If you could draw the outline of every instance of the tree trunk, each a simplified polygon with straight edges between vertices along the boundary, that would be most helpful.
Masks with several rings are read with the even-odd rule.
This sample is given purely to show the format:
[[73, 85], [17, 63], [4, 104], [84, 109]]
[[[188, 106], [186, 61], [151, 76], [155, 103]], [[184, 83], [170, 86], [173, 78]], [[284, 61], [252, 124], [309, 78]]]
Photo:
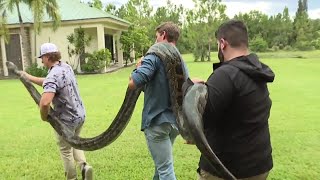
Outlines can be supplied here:
[[201, 47], [201, 62], [204, 62], [205, 60], [205, 52], [203, 44]]
[[211, 61], [211, 43], [209, 41], [208, 48], [208, 52], [209, 50], [208, 55], [208, 61]]
[[20, 7], [19, 9], [19, 4], [20, 3], [16, 2], [16, 6], [18, 14], [19, 21], [20, 25], [20, 33], [22, 38], [21, 43], [23, 51], [22, 57], [23, 65], [24, 63], [28, 66], [27, 67], [31, 65], [32, 64], [31, 60], [29, 56], [29, 48], [28, 48], [29, 46], [27, 40], [26, 32], [25, 31], [23, 21], [21, 16]]
[[81, 65], [80, 66], [81, 71], [83, 71], [83, 66], [86, 64], [85, 59], [86, 57], [85, 52], [85, 48], [83, 48], [80, 52], [79, 57], [79, 61], [81, 62], [77, 65]]
[[81, 59], [80, 61], [80, 55], [76, 55], [76, 59], [75, 57], [76, 61], [76, 67], [77, 73], [81, 73], [82, 72], [80, 63]]

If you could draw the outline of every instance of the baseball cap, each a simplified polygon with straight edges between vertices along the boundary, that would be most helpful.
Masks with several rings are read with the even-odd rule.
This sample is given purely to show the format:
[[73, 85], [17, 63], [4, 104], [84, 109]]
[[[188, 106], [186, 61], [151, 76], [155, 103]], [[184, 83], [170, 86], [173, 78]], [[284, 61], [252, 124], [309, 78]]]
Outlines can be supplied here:
[[41, 45], [40, 50], [40, 55], [37, 57], [40, 58], [44, 55], [48, 53], [57, 52], [58, 52], [58, 49], [56, 45], [52, 43], [45, 43]]

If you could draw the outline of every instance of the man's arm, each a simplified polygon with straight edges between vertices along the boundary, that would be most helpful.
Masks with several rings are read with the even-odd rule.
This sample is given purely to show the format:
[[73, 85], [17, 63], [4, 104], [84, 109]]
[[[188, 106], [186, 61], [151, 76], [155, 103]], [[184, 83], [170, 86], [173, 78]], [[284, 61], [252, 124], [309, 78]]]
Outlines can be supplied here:
[[50, 105], [55, 95], [55, 93], [51, 92], [45, 92], [44, 94], [43, 92], [41, 99], [39, 103], [41, 119], [44, 121], [47, 121], [48, 114], [50, 109]]
[[[129, 84], [128, 85], [129, 89], [134, 90], [132, 89], [136, 89], [136, 86], [132, 78], [132, 76], [130, 76], [129, 79]], [[142, 55], [141, 59], [140, 57], [136, 64], [136, 69], [140, 67], [142, 63], [142, 61], [144, 57]]]
[[[143, 85], [149, 82], [153, 77], [156, 71], [157, 67], [157, 59], [159, 58], [153, 55], [149, 55], [145, 57], [140, 61], [138, 61], [137, 65], [137, 69], [134, 70], [129, 78], [129, 81], [128, 86], [130, 89], [134, 89]], [[141, 65], [140, 63], [141, 61]]]
[[41, 119], [45, 121], [47, 121], [48, 114], [50, 109], [50, 105], [54, 98], [57, 91], [59, 87], [59, 83], [58, 79], [62, 79], [61, 78], [57, 78], [57, 74], [55, 72], [54, 74], [50, 74], [44, 79], [43, 86], [43, 90], [44, 90], [40, 100], [39, 104]]
[[133, 90], [136, 89], [136, 86], [132, 78], [132, 76], [130, 76], [129, 79], [129, 81], [128, 85], [129, 89]]
[[34, 76], [31, 75], [26, 72], [22, 72], [23, 75], [33, 83], [38, 85], [41, 86], [42, 86], [43, 83], [45, 78], [38, 77]]

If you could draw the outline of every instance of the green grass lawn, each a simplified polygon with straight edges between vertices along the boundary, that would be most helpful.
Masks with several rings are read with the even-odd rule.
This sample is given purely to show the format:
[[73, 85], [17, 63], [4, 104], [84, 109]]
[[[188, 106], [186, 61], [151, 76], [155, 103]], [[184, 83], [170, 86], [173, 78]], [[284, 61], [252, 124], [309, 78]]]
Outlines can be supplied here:
[[[260, 53], [261, 60], [269, 65], [274, 71], [276, 75], [275, 82], [269, 85], [270, 92], [273, 103], [270, 120], [270, 126], [273, 150], [274, 167], [268, 179], [289, 180], [308, 180], [319, 179], [320, 175], [320, 110], [320, 50], [312, 52], [292, 52]], [[0, 180], [7, 180], [60, 179], [64, 178], [63, 166], [59, 156], [53, 130], [49, 124], [40, 120], [39, 111], [35, 104], [21, 83], [17, 80], [0, 80]], [[120, 137], [112, 144], [100, 150], [86, 153], [88, 162], [94, 167], [95, 179], [100, 180], [124, 180], [131, 179], [144, 180], [151, 179], [154, 171], [153, 163], [148, 151], [143, 134], [140, 129], [143, 96], [141, 96], [128, 126]], [[106, 129], [112, 121], [121, 105], [124, 97], [129, 75], [133, 68], [132, 66], [110, 74], [77, 76], [81, 93], [87, 112], [87, 120], [83, 128], [82, 136], [89, 137], [97, 135]], [[175, 171], [178, 179], [185, 180], [196, 179], [196, 169], [200, 153], [195, 146], [185, 144], [179, 135], [174, 147]], [[212, 62], [193, 62], [192, 55], [184, 55], [191, 77], [207, 78], [212, 71]], [[212, 59], [216, 59], [216, 53], [212, 53]]]

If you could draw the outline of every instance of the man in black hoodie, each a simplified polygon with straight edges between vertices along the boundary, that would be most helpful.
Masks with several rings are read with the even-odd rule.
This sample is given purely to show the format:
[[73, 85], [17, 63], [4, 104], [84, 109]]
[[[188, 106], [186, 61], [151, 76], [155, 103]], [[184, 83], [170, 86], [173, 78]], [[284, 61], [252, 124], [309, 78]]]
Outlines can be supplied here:
[[[268, 82], [273, 82], [275, 76], [271, 69], [266, 65], [260, 62], [256, 54], [249, 54], [247, 28], [243, 22], [236, 20], [231, 20], [219, 26], [216, 35], [219, 50], [218, 57], [221, 62], [213, 65], [214, 73], [211, 74], [206, 83], [208, 90], [208, 97], [207, 102], [203, 116], [204, 130], [207, 139], [211, 147], [221, 161], [226, 167], [237, 179], [256, 180], [263, 180], [267, 178], [269, 171], [273, 168], [272, 153], [268, 121], [270, 113], [271, 101], [267, 85]], [[220, 179], [214, 169], [203, 156], [201, 156], [198, 170], [199, 176], [199, 180], [213, 180]]]

